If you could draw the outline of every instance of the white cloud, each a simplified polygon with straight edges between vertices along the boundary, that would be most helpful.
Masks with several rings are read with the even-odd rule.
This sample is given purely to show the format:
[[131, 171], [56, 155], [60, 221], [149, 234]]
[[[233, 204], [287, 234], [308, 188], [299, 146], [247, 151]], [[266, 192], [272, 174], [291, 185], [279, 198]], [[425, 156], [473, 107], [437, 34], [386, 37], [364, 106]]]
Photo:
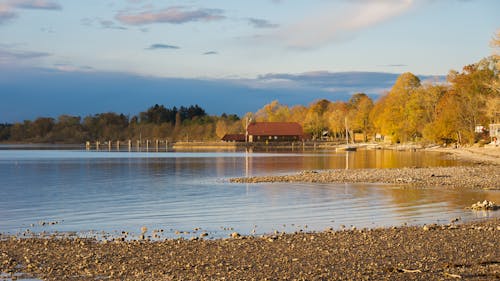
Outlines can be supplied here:
[[4, 23], [18, 16], [17, 15], [13, 10], [12, 12], [11, 8], [8, 5], [0, 3], [0, 24]]
[[12, 0], [7, 3], [13, 7], [23, 9], [40, 9], [53, 10], [57, 10], [61, 9], [61, 6], [57, 3], [53, 1], [39, 0]]
[[353, 32], [376, 25], [405, 13], [411, 9], [415, 4], [415, 0], [382, 0], [378, 1], [352, 1], [344, 5], [338, 4], [328, 4], [318, 12], [309, 16], [298, 22], [285, 27], [272, 36], [283, 42], [289, 47], [298, 48], [313, 48], [343, 39], [347, 37], [351, 37]]
[[39, 0], [10, 0], [0, 4], [0, 24], [6, 23], [8, 21], [17, 17], [18, 17], [17, 10], [21, 9], [50, 10], [60, 10], [61, 6], [57, 3], [53, 1]]
[[224, 19], [223, 10], [217, 9], [205, 9], [187, 10], [182, 7], [170, 7], [162, 10], [152, 10], [135, 13], [125, 13], [121, 12], [116, 15], [116, 19], [125, 24], [134, 25], [142, 25], [156, 23], [162, 23], [179, 24], [196, 21], [212, 21]]

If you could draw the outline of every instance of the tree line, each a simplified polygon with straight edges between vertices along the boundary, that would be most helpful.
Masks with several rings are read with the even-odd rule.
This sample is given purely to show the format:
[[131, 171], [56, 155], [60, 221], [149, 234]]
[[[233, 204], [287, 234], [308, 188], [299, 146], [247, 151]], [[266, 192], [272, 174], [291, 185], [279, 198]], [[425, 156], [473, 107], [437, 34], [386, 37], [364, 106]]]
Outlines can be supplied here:
[[240, 120], [236, 115], [208, 116], [204, 109], [197, 105], [168, 108], [163, 105], [156, 104], [145, 111], [131, 117], [113, 112], [102, 113], [84, 117], [67, 115], [62, 115], [57, 118], [43, 117], [13, 124], [0, 124], [0, 141], [9, 142], [56, 143], [82, 143], [89, 140], [123, 140], [145, 138], [152, 138], [168, 139], [173, 141], [184, 140], [216, 140], [215, 129], [218, 120]]

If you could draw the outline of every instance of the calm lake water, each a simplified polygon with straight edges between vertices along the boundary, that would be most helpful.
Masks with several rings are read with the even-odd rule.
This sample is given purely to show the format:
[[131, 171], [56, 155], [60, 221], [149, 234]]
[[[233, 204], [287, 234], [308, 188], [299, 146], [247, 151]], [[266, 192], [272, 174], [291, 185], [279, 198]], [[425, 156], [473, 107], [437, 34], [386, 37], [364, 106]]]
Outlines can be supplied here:
[[[437, 153], [372, 150], [344, 153], [327, 152], [309, 153], [247, 153], [241, 152], [221, 153], [188, 153], [174, 152], [162, 153], [94, 152], [75, 150], [22, 150], [0, 145], [0, 232], [15, 234], [29, 229], [34, 232], [55, 231], [87, 233], [93, 231], [117, 234], [123, 230], [139, 235], [141, 226], [146, 226], [150, 229], [163, 229], [162, 237], [178, 237], [177, 231], [185, 232], [184, 237], [194, 236], [205, 230], [211, 238], [226, 237], [232, 232], [264, 234], [275, 231], [322, 230], [329, 226], [338, 229], [342, 226], [373, 227], [408, 224], [445, 223], [456, 217], [468, 220], [500, 215], [496, 212], [471, 212], [463, 208], [479, 200], [489, 200], [500, 202], [500, 193], [496, 191], [469, 191], [461, 192], [433, 189], [404, 189], [396, 185], [366, 184], [298, 184], [284, 183], [262, 184], [233, 184], [228, 182], [229, 177], [292, 173], [303, 170], [342, 168], [383, 168], [458, 165], [457, 161], [447, 160]], [[41, 221], [58, 223], [53, 225], [40, 225]], [[193, 228], [202, 228], [194, 234]]]

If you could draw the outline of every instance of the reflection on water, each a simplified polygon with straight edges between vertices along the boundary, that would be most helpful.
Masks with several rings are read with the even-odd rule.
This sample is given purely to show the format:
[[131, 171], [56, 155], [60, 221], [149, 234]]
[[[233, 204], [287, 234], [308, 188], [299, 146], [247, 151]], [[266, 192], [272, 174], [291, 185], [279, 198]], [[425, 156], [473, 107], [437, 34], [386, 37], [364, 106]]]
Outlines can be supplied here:
[[[101, 230], [109, 232], [125, 230], [138, 232], [141, 226], [164, 229], [167, 236], [175, 237], [175, 231], [190, 231], [199, 226], [212, 237], [222, 237], [227, 235], [231, 227], [242, 233], [268, 233], [274, 231], [295, 231], [299, 229], [321, 230], [327, 227], [337, 228], [341, 225], [363, 227], [446, 222], [455, 217], [461, 217], [466, 220], [484, 216], [499, 216], [498, 212], [479, 213], [463, 210], [474, 202], [485, 199], [500, 202], [500, 194], [495, 191], [456, 191], [432, 189], [414, 190], [391, 185], [361, 184], [232, 184], [227, 182], [227, 178], [236, 176], [288, 173], [309, 169], [345, 168], [347, 158], [349, 168], [390, 168], [394, 167], [456, 165], [460, 163], [442, 158], [440, 154], [423, 152], [363, 151], [344, 153], [289, 154], [235, 153], [119, 153], [72, 151], [0, 150], [0, 231], [13, 233], [28, 228], [37, 231], [78, 231]], [[60, 224], [40, 226], [37, 221], [56, 221]]]

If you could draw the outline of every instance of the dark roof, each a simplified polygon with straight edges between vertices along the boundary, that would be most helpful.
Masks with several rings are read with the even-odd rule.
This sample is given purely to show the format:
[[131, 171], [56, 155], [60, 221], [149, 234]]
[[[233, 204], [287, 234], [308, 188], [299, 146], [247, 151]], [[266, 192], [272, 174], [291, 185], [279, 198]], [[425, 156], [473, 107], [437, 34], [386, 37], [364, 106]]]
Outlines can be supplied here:
[[227, 134], [223, 136], [222, 140], [225, 141], [245, 141], [245, 134]]
[[293, 122], [259, 122], [257, 123], [252, 123], [248, 125], [248, 134], [256, 136], [303, 136], [303, 130], [301, 125], [297, 123]]

